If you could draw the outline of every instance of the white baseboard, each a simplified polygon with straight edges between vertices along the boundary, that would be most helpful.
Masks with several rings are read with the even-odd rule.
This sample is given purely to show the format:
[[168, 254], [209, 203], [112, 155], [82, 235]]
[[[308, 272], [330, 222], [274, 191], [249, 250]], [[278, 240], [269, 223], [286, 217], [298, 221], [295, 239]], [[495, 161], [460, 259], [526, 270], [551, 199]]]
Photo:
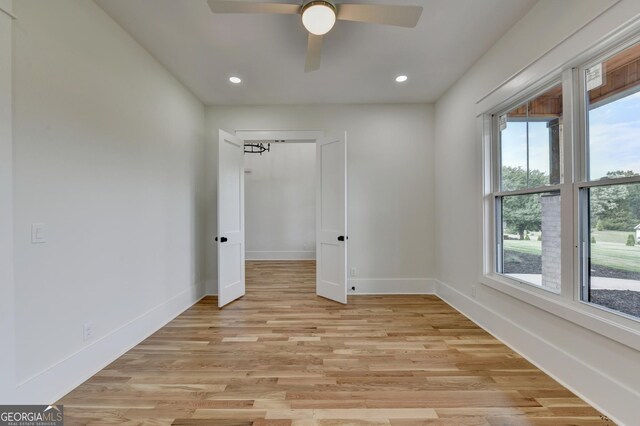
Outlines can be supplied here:
[[419, 294], [435, 294], [435, 280], [430, 278], [392, 278], [378, 279], [354, 278], [348, 280], [348, 295], [375, 295], [386, 294], [390, 295]]
[[[492, 310], [478, 301], [467, 296], [450, 286], [438, 280], [434, 280], [436, 293], [440, 298], [529, 361], [537, 367], [604, 414], [618, 425], [631, 425], [638, 421], [636, 408], [640, 405], [640, 398], [637, 393], [602, 372], [595, 366], [589, 365], [538, 335], [517, 324], [511, 319], [500, 313]], [[610, 413], [619, 413], [616, 417]]]
[[162, 327], [194, 304], [203, 297], [204, 289], [203, 283], [194, 285], [166, 301], [142, 314], [129, 322], [36, 375], [19, 384], [16, 388], [13, 401], [2, 403], [28, 404], [51, 404], [55, 402]]
[[316, 251], [246, 251], [245, 256], [246, 260], [316, 260]]
[[[375, 279], [357, 278], [359, 279], [348, 279], [348, 295], [379, 295], [383, 294], [394, 295], [429, 294], [435, 294], [435, 284], [436, 280], [429, 278], [397, 278]], [[217, 296], [217, 280], [213, 279], [206, 280], [205, 294], [209, 296]], [[354, 286], [356, 290], [352, 290]]]

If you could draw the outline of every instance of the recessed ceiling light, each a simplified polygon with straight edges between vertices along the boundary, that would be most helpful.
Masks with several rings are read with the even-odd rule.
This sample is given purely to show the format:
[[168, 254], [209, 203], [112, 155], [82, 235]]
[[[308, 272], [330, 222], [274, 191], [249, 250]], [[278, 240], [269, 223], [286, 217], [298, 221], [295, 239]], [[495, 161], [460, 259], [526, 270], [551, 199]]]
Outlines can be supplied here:
[[241, 83], [242, 80], [239, 77], [233, 76], [229, 78], [229, 81], [232, 83], [237, 84]]
[[405, 75], [398, 75], [395, 80], [399, 83], [406, 82], [408, 79], [409, 78]]

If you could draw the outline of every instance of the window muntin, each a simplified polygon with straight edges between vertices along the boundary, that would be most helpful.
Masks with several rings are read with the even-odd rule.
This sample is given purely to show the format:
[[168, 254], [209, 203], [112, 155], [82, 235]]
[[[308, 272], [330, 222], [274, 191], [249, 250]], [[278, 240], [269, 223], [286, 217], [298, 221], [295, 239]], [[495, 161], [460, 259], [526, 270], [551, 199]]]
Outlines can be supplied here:
[[640, 175], [640, 42], [626, 49], [604, 61], [588, 67], [585, 71], [586, 102], [588, 119], [586, 132], [588, 139], [588, 150], [587, 171], [589, 180], [594, 180], [616, 178], [615, 174]]

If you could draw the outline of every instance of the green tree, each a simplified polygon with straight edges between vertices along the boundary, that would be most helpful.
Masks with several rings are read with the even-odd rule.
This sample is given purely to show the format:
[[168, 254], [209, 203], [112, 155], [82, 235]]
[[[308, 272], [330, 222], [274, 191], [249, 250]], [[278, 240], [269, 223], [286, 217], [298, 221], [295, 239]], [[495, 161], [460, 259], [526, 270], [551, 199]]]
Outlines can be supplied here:
[[[627, 213], [624, 224], [624, 229], [619, 230], [632, 230], [636, 225], [640, 224], [640, 184], [630, 184], [626, 186], [628, 193], [627, 202], [623, 203], [622, 207]], [[607, 173], [607, 177], [611, 178], [636, 176], [638, 174], [630, 170], [628, 171], [615, 171]]]
[[597, 187], [590, 189], [590, 211], [592, 223], [600, 224], [601, 228], [609, 230], [615, 230], [619, 227], [619, 223], [625, 219], [625, 213], [629, 210], [624, 208], [628, 198], [629, 194], [627, 187], [623, 185], [612, 185], [614, 186]]
[[514, 232], [518, 234], [521, 240], [525, 240], [525, 231], [541, 231], [541, 225], [540, 194], [527, 194], [529, 195], [509, 196], [503, 198], [502, 211], [503, 219], [507, 231], [511, 233]]
[[549, 177], [545, 173], [538, 170], [529, 170], [528, 175], [526, 170], [521, 167], [502, 166], [502, 191], [511, 191], [529, 188], [541, 187], [549, 184]]
[[[636, 225], [640, 223], [640, 184], [629, 184], [627, 185], [614, 185], [606, 187], [601, 187], [593, 188], [590, 192], [590, 201], [591, 217], [592, 223], [596, 223], [598, 228], [609, 230], [628, 231], [633, 229]], [[611, 179], [632, 176], [636, 174], [631, 171], [609, 171], [606, 177]]]
[[629, 233], [628, 238], [626, 244], [628, 246], [635, 246], [635, 240], [634, 235], [630, 234]]
[[[502, 207], [503, 221], [508, 232], [514, 232], [518, 234], [521, 240], [525, 239], [525, 231], [541, 231], [541, 219], [540, 198], [540, 194], [523, 195], [504, 197]], [[526, 170], [521, 167], [510, 167], [506, 166], [502, 168], [502, 190], [507, 191], [521, 189], [529, 187], [539, 187], [548, 184], [549, 177], [539, 170], [530, 170], [528, 174]]]

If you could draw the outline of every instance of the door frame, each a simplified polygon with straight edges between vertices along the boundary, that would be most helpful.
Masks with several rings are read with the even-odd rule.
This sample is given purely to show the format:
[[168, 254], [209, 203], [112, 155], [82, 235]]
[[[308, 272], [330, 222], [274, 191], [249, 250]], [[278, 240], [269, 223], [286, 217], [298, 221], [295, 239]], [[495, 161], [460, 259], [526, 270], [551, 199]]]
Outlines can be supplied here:
[[[245, 141], [258, 141], [279, 140], [283, 140], [289, 143], [312, 143], [316, 144], [319, 140], [324, 139], [328, 134], [322, 130], [275, 130], [255, 129], [251, 130], [245, 129], [237, 129], [232, 133], [239, 138]], [[316, 176], [316, 184], [318, 184], [319, 175], [319, 171]], [[316, 226], [316, 244], [318, 237], [318, 231]], [[318, 254], [316, 249], [316, 261], [318, 258]], [[318, 206], [318, 201], [316, 201], [316, 209]], [[345, 281], [345, 287], [349, 283]]]
[[283, 140], [300, 143], [315, 143], [320, 139], [325, 137], [325, 131], [317, 130], [235, 130], [234, 135], [246, 141], [259, 140]]

